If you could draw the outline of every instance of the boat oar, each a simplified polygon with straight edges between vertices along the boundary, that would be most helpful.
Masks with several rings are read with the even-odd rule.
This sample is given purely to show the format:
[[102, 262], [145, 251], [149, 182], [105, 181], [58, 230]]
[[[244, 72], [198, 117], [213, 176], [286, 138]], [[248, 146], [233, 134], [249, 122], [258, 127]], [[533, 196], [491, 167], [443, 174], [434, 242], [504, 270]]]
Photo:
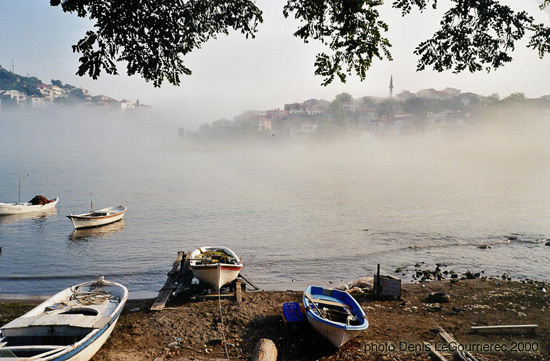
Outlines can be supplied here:
[[307, 298], [313, 307], [315, 309], [316, 309], [320, 317], [325, 318], [326, 318], [326, 314], [320, 309], [319, 308], [315, 303], [313, 299], [309, 293], [305, 292], [304, 293], [305, 297]]

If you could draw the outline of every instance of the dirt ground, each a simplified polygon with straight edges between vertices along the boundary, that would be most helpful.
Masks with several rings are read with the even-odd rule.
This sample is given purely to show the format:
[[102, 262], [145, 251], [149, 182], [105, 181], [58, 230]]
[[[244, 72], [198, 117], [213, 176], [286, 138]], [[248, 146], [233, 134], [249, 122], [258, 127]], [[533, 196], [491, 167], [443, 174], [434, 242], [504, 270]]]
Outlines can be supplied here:
[[[287, 302], [301, 302], [301, 292], [265, 291], [245, 292], [241, 303], [231, 299], [192, 301], [177, 305], [169, 304], [163, 311], [149, 312], [153, 300], [129, 300], [113, 333], [93, 359], [94, 361], [189, 360], [248, 360], [252, 358], [255, 344], [262, 338], [272, 339], [278, 350], [278, 360], [433, 360], [423, 342], [428, 342], [448, 360], [454, 360], [452, 351], [437, 332], [441, 327], [456, 339], [458, 348], [468, 350], [478, 360], [550, 360], [550, 297], [546, 291], [548, 285], [543, 283], [508, 281], [497, 279], [474, 279], [455, 281], [446, 280], [417, 284], [403, 284], [401, 299], [377, 300], [371, 293], [355, 293], [354, 296], [366, 312], [370, 327], [358, 337], [337, 350], [317, 333], [306, 322], [286, 323], [282, 314], [282, 303]], [[4, 303], [0, 305], [0, 323], [3, 324], [32, 308], [32, 304]], [[485, 331], [473, 332], [470, 327], [476, 325], [513, 325], [536, 324], [534, 331], [505, 329], [491, 332]], [[442, 303], [429, 302], [427, 298], [433, 292], [448, 294], [451, 301]]]

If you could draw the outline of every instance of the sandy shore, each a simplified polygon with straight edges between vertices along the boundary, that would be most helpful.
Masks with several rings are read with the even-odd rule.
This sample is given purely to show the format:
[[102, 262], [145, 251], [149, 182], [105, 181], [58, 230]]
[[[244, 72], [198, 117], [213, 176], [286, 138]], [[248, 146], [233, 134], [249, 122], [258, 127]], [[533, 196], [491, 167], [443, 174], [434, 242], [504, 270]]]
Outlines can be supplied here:
[[[245, 292], [241, 303], [229, 299], [187, 302], [182, 304], [168, 304], [166, 309], [158, 312], [149, 312], [153, 300], [129, 300], [112, 335], [93, 360], [127, 361], [154, 360], [246, 360], [252, 358], [254, 345], [262, 338], [271, 339], [278, 348], [278, 360], [433, 360], [423, 342], [429, 342], [449, 360], [453, 360], [453, 355], [437, 332], [441, 328], [448, 332], [458, 343], [459, 347], [466, 348], [479, 360], [550, 360], [550, 297], [546, 291], [549, 287], [545, 283], [507, 281], [494, 279], [471, 279], [453, 283], [449, 280], [402, 285], [402, 299], [378, 300], [368, 293], [353, 294], [367, 313], [370, 325], [359, 337], [337, 350], [321, 337], [306, 323], [285, 323], [282, 314], [282, 303], [287, 302], [301, 302], [301, 292], [267, 291]], [[30, 309], [36, 302], [24, 303], [18, 300], [12, 302], [5, 301], [0, 304], [0, 323], [4, 324]], [[528, 329], [473, 332], [470, 327], [477, 325], [513, 325], [537, 324], [533, 334]], [[441, 292], [450, 295], [450, 302], [440, 303], [429, 302], [427, 298], [431, 292]]]

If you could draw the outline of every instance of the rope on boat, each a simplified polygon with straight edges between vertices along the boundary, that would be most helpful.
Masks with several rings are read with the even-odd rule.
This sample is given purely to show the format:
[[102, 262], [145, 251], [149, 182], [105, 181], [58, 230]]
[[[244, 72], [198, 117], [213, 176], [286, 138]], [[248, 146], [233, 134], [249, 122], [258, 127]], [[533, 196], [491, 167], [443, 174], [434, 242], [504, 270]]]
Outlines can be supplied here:
[[221, 287], [219, 287], [218, 290], [218, 300], [220, 317], [222, 328], [222, 342], [224, 346], [225, 352], [226, 357], [228, 361], [230, 360], [229, 353], [228, 354], [227, 344], [225, 336], [225, 326], [223, 320], [223, 315], [221, 301]]
[[80, 287], [75, 288], [71, 287], [71, 291], [74, 292], [70, 299], [74, 299], [85, 305], [96, 305], [101, 304], [108, 300], [113, 303], [120, 302], [120, 297], [109, 292], [104, 290], [103, 287], [104, 283], [100, 281], [96, 281], [90, 284], [90, 291], [80, 291]]

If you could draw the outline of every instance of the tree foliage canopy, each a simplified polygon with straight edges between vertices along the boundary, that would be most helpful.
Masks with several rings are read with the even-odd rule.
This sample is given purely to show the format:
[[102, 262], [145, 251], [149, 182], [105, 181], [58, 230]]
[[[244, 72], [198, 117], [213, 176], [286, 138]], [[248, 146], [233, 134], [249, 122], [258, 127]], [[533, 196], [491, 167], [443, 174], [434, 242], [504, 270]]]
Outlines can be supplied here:
[[[51, 6], [60, 6], [65, 11], [94, 21], [94, 30], [87, 31], [83, 38], [73, 47], [73, 51], [81, 54], [78, 72], [81, 76], [87, 74], [95, 79], [103, 72], [118, 75], [117, 62], [126, 62], [128, 75], [140, 74], [146, 81], [152, 81], [155, 86], [160, 86], [165, 80], [174, 85], [180, 85], [180, 75], [191, 75], [191, 70], [184, 63], [184, 57], [220, 34], [228, 34], [231, 29], [241, 32], [246, 38], [255, 36], [258, 24], [263, 21], [262, 13], [252, 0], [50, 0]], [[455, 72], [484, 70], [489, 71], [499, 68], [512, 60], [511, 54], [517, 41], [528, 36], [528, 47], [536, 50], [541, 58], [550, 50], [550, 27], [536, 22], [532, 16], [523, 11], [515, 11], [496, 0], [447, 0], [451, 5], [440, 21], [440, 27], [431, 38], [420, 43], [414, 52], [419, 58], [417, 66], [418, 71], [430, 67], [437, 71], [451, 70]], [[305, 42], [318, 41], [327, 47], [328, 53], [317, 54], [315, 62], [315, 74], [323, 77], [322, 85], [328, 85], [337, 77], [344, 83], [347, 75], [356, 74], [362, 81], [375, 58], [393, 60], [390, 51], [391, 43], [385, 36], [389, 29], [388, 25], [380, 19], [379, 9], [384, 0], [287, 0], [282, 12], [286, 18], [293, 15], [301, 24], [294, 35]], [[394, 0], [392, 6], [406, 16], [414, 9], [425, 10], [438, 7], [438, 0]], [[550, 0], [544, 0], [541, 9], [549, 5]]]

